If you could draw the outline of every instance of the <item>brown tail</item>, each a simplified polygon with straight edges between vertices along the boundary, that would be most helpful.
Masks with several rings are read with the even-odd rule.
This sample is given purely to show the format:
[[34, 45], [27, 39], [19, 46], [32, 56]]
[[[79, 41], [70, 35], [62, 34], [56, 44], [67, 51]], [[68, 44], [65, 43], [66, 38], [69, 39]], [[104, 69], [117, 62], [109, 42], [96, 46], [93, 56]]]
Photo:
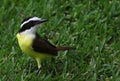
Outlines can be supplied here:
[[75, 48], [71, 47], [57, 47], [58, 52], [59, 51], [70, 50], [75, 50]]

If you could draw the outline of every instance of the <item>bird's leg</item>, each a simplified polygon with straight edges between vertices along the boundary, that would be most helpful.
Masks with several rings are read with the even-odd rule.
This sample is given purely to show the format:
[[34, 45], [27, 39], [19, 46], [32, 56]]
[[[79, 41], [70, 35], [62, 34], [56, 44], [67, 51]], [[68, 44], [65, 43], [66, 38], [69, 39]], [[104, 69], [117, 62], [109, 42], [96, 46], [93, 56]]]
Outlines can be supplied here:
[[38, 67], [37, 73], [38, 75], [41, 71], [41, 60], [38, 58], [36, 58], [37, 63]]

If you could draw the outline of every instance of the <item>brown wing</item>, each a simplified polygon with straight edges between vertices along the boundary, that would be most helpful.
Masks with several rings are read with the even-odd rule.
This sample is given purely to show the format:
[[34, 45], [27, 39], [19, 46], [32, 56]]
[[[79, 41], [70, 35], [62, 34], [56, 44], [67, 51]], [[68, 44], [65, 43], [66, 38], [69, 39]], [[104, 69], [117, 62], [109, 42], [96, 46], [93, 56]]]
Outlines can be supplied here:
[[52, 45], [51, 43], [44, 39], [42, 39], [36, 32], [36, 36], [34, 40], [33, 39], [33, 43], [32, 48], [37, 52], [47, 54], [53, 55], [57, 55], [57, 51], [56, 46]]

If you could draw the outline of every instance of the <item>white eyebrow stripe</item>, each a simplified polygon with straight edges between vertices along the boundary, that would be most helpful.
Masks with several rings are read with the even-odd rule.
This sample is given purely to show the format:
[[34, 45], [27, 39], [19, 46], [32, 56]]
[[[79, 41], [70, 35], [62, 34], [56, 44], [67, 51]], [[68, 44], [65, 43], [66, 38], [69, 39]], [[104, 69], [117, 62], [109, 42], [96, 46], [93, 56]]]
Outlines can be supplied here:
[[41, 20], [41, 18], [35, 17], [31, 18], [30, 19], [26, 21], [21, 24], [20, 28], [22, 28], [23, 25], [30, 22], [30, 21]]
[[22, 26], [30, 21], [31, 20], [26, 20], [28, 21], [23, 22], [20, 27], [21, 29], [22, 27]]

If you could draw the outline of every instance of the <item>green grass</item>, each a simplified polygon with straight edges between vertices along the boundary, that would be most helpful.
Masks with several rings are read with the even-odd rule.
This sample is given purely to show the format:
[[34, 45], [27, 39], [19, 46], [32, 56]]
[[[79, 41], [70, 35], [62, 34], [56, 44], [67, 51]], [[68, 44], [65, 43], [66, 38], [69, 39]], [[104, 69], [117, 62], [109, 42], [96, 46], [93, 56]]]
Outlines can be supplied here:
[[[22, 0], [0, 0], [1, 5], [0, 6], [0, 81], [120, 81], [120, 0], [101, 0], [97, 1], [93, 0], [35, 0], [26, 0], [28, 1]], [[49, 19], [49, 21], [43, 24], [41, 28], [39, 28], [38, 32], [42, 37], [47, 39], [57, 46], [69, 46], [76, 47], [76, 51], [71, 51], [59, 52], [58, 56], [48, 60], [45, 60], [42, 64], [41, 73], [38, 75], [36, 75], [37, 65], [35, 60], [22, 53], [18, 45], [16, 37], [16, 33], [18, 32], [20, 26], [20, 22], [25, 18], [31, 16], [36, 16]]]

